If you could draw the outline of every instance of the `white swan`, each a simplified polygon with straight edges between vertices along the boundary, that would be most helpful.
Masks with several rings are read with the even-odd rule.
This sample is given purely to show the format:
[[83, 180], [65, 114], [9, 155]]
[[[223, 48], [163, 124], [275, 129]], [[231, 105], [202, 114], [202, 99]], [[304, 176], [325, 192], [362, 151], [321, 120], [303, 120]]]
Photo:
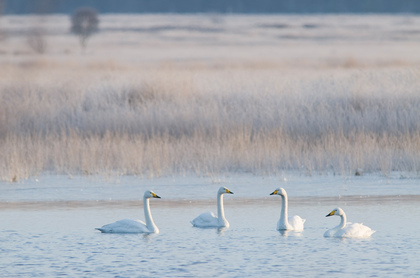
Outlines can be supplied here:
[[232, 194], [234, 193], [225, 187], [220, 187], [218, 191], [217, 192], [217, 210], [218, 214], [217, 217], [214, 213], [210, 212], [200, 214], [200, 215], [191, 221], [191, 224], [196, 227], [206, 228], [207, 227], [218, 227], [220, 228], [225, 227], [225, 228], [229, 227], [229, 223], [226, 219], [224, 213], [223, 198], [223, 194], [227, 193]]
[[150, 211], [149, 200], [151, 198], [162, 198], [153, 192], [149, 190], [144, 192], [143, 200], [144, 212], [146, 223], [140, 220], [123, 219], [110, 224], [105, 225], [100, 228], [95, 228], [103, 233], [159, 233], [159, 229], [157, 227], [154, 222]]
[[333, 228], [328, 230], [324, 233], [324, 237], [335, 237], [344, 238], [342, 237], [351, 238], [361, 238], [370, 237], [375, 231], [368, 227], [360, 223], [349, 223], [351, 222], [346, 223], [346, 215], [344, 211], [340, 208], [336, 208], [327, 215], [325, 216], [327, 217], [331, 216], [336, 215], [341, 217], [341, 221], [339, 225]]
[[282, 208], [280, 218], [277, 224], [277, 230], [282, 231], [286, 230], [303, 231], [304, 227], [304, 223], [306, 220], [301, 218], [301, 217], [296, 215], [294, 216], [288, 217], [288, 199], [286, 191], [282, 188], [278, 188], [269, 195], [280, 195], [282, 198]]

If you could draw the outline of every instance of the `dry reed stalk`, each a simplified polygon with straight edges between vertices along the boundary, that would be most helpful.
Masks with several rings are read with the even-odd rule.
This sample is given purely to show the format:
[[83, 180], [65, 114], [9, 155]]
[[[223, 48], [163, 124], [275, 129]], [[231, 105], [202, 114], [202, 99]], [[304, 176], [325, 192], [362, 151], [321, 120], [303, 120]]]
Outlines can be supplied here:
[[387, 70], [362, 73], [345, 70], [339, 71], [331, 77], [329, 72], [299, 77], [294, 74], [278, 75], [276, 68], [261, 69], [237, 68], [233, 71], [221, 71], [211, 68], [187, 68], [180, 71], [171, 67], [142, 71], [140, 80], [132, 79], [139, 74], [128, 71], [115, 75], [106, 71], [82, 72], [65, 77], [69, 69], [52, 70], [56, 65], [46, 65], [39, 70], [51, 75], [53, 79], [45, 79], [42, 74], [28, 76], [22, 79], [0, 78], [0, 177], [4, 180], [13, 181], [44, 173], [119, 175], [138, 175], [151, 177], [182, 174], [215, 175], [226, 172], [248, 172], [260, 174], [275, 174], [285, 170], [298, 170], [308, 175], [333, 172], [343, 175], [352, 175], [359, 168], [367, 172], [381, 172], [386, 175], [393, 171], [420, 172], [420, 104], [418, 71]]

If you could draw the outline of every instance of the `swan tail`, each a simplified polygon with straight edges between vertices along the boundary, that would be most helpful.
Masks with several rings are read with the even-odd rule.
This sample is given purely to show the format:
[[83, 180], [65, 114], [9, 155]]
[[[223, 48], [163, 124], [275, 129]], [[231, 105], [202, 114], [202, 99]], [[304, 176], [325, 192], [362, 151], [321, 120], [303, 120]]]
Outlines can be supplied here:
[[303, 219], [299, 216], [295, 215], [296, 216], [289, 217], [288, 221], [289, 221], [290, 226], [296, 231], [303, 231], [304, 229], [304, 224], [306, 220], [307, 219]]

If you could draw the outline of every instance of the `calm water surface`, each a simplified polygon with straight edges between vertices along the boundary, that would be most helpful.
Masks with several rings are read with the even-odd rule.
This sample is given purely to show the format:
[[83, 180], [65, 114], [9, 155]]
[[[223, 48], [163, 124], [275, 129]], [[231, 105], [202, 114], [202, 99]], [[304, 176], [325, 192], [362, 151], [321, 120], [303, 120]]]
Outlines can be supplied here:
[[[290, 175], [285, 178], [265, 178], [246, 176], [223, 178], [219, 180], [186, 178], [147, 180], [131, 177], [110, 181], [88, 178], [45, 177], [16, 184], [0, 184], [0, 261], [1, 277], [56, 277], [60, 276], [81, 277], [270, 277], [276, 276], [297, 277], [390, 277], [415, 276], [420, 274], [420, 237], [418, 232], [420, 227], [419, 179], [403, 179], [399, 177], [385, 179], [379, 176], [370, 176], [347, 180], [337, 177], [303, 177]], [[163, 198], [151, 200], [152, 214], [161, 233], [156, 235], [128, 234], [103, 234], [93, 229], [123, 218], [144, 219], [140, 198], [147, 187], [152, 189]], [[323, 238], [325, 230], [338, 224], [339, 217], [324, 217], [338, 205], [345, 210], [349, 221], [361, 222], [377, 231], [370, 239], [345, 239]], [[232, 227], [224, 230], [193, 228], [189, 221], [202, 212], [216, 210], [214, 197], [217, 189], [222, 184], [236, 193], [225, 197], [225, 213]], [[279, 196], [267, 196], [280, 185], [288, 191], [290, 200], [289, 211], [291, 215], [297, 214], [307, 219], [304, 232], [283, 234], [275, 230], [280, 211], [281, 200]]]

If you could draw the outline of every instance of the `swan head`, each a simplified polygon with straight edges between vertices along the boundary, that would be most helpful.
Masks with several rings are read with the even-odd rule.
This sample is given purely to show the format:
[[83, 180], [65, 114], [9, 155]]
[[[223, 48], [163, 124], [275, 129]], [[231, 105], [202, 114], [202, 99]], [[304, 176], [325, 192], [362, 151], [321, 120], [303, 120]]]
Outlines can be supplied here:
[[287, 195], [286, 191], [282, 188], [277, 188], [277, 189], [270, 194], [270, 195], [274, 195], [287, 196]]
[[328, 214], [325, 216], [327, 217], [335, 215], [340, 216], [345, 214], [343, 210], [340, 208], [336, 208]]
[[226, 193], [231, 194], [235, 194], [227, 188], [225, 187], [220, 187], [218, 191], [218, 194], [224, 194]]
[[150, 190], [146, 190], [144, 194], [144, 198], [162, 198], [156, 194], [152, 191]]

